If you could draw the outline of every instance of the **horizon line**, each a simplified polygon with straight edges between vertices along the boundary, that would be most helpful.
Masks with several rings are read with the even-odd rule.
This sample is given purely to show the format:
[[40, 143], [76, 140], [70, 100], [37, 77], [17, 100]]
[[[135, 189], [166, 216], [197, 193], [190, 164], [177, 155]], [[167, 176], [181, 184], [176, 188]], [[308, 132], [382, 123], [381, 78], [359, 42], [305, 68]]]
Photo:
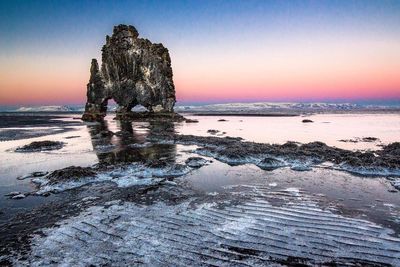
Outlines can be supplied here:
[[[229, 99], [223, 100], [219, 99], [213, 100], [177, 100], [176, 105], [197, 105], [218, 104], [241, 103], [355, 103], [363, 104], [373, 103], [377, 104], [379, 103], [384, 104], [388, 104], [388, 103], [400, 105], [400, 95], [399, 98], [366, 98], [348, 99], [344, 98], [312, 99], [248, 99]], [[32, 106], [68, 106], [85, 105], [85, 101], [79, 102], [62, 102], [54, 101], [56, 102], [24, 103], [0, 103], [0, 107]], [[109, 105], [115, 104], [113, 101]]]

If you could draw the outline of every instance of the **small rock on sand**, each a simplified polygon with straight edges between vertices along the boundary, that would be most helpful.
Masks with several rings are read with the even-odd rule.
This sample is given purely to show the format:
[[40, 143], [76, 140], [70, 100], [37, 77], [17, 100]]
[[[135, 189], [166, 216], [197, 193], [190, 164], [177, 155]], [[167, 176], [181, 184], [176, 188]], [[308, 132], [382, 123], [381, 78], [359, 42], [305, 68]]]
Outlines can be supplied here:
[[266, 157], [257, 164], [257, 166], [264, 170], [266, 170], [270, 171], [278, 168], [283, 167], [286, 165], [285, 163], [278, 159], [267, 157]]
[[24, 194], [17, 194], [19, 195], [15, 195], [10, 198], [12, 199], [22, 199], [26, 197], [26, 195]]
[[293, 165], [290, 169], [294, 171], [308, 171], [312, 170], [312, 168], [308, 166], [304, 165]]
[[30, 178], [40, 177], [44, 176], [48, 174], [48, 172], [44, 172], [38, 171], [39, 172], [34, 172], [30, 174], [18, 177], [16, 178], [19, 180], [24, 180]]
[[353, 143], [364, 142], [372, 143], [370, 142], [378, 142], [379, 140], [378, 138], [374, 137], [365, 137], [361, 138], [357, 137], [353, 139], [341, 139], [338, 141], [343, 142], [349, 142]]
[[64, 138], [66, 139], [72, 139], [81, 137], [78, 135], [76, 136], [68, 136]]
[[12, 197], [18, 195], [19, 195], [22, 193], [18, 191], [13, 191], [15, 192], [11, 192], [4, 195], [7, 196]]
[[214, 135], [218, 133], [219, 131], [214, 129], [210, 129], [206, 132]]
[[64, 145], [64, 143], [63, 142], [44, 140], [46, 141], [35, 141], [29, 144], [19, 147], [14, 151], [19, 152], [38, 152], [43, 151], [56, 150], [61, 149]]
[[313, 123], [313, 121], [309, 119], [304, 119], [303, 118], [302, 123]]
[[89, 167], [72, 166], [62, 169], [54, 171], [46, 177], [49, 180], [50, 184], [64, 181], [73, 180], [77, 180], [81, 178], [86, 177], [95, 176], [96, 174], [93, 170], [93, 169]]
[[374, 142], [380, 140], [378, 138], [374, 137], [363, 137], [362, 140], [364, 142]]
[[337, 141], [342, 142], [347, 142], [356, 143], [359, 141], [355, 139], [341, 139]]
[[203, 166], [209, 162], [205, 159], [200, 157], [190, 157], [184, 162], [190, 167], [195, 168], [199, 168]]
[[46, 171], [39, 171], [31, 173], [31, 177], [41, 177], [46, 175], [49, 173]]
[[188, 123], [197, 123], [200, 121], [193, 119], [186, 119], [185, 122]]

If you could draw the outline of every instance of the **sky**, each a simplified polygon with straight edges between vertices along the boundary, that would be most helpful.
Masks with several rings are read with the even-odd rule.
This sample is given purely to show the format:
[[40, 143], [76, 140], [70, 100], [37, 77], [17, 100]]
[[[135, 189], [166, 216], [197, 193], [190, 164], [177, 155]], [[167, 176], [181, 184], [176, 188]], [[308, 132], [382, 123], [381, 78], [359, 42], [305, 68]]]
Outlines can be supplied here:
[[235, 0], [189, 1], [56, 1], [0, 0], [0, 105], [80, 104], [85, 102], [91, 58], [96, 58], [101, 62], [101, 48], [105, 41], [105, 36], [112, 33], [113, 26], [121, 23], [134, 25], [142, 37], [164, 44], [170, 52], [178, 103], [204, 103], [277, 101], [400, 101], [400, 1], [370, 0], [310, 1]]

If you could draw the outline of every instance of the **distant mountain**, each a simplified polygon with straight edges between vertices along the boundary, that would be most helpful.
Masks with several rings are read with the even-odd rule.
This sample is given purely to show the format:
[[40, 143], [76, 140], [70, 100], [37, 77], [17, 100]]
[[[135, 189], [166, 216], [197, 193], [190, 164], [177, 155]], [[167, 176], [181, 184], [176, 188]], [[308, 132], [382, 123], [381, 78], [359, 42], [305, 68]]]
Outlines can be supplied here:
[[[194, 105], [175, 105], [175, 112], [188, 113], [246, 113], [250, 114], [267, 113], [275, 112], [280, 113], [296, 113], [319, 112], [344, 112], [372, 110], [389, 110], [400, 110], [400, 105], [394, 105], [374, 104], [366, 103], [336, 103], [314, 102], [307, 103], [295, 102], [258, 102], [254, 103], [232, 103], [216, 104]], [[0, 107], [0, 112], [84, 112], [84, 105], [47, 105], [45, 106]], [[113, 103], [108, 106], [108, 112], [115, 112], [117, 106]], [[139, 105], [131, 109], [134, 111], [145, 111], [146, 109]]]
[[178, 112], [197, 113], [227, 112], [238, 113], [240, 112], [245, 113], [253, 113], [276, 112], [326, 112], [333, 111], [331, 112], [366, 110], [389, 110], [395, 108], [381, 105], [366, 105], [351, 103], [329, 103], [319, 102], [311, 103], [289, 102], [258, 102], [256, 103], [237, 103], [215, 104], [192, 106], [178, 106], [174, 109]]
[[31, 106], [27, 107], [20, 107], [15, 110], [17, 112], [68, 112], [73, 111], [70, 107], [66, 106]]
[[66, 106], [68, 105], [47, 105], [45, 106], [28, 106], [16, 107], [2, 110], [2, 111], [13, 112], [63, 112], [83, 112], [84, 110], [84, 106], [80, 105]]

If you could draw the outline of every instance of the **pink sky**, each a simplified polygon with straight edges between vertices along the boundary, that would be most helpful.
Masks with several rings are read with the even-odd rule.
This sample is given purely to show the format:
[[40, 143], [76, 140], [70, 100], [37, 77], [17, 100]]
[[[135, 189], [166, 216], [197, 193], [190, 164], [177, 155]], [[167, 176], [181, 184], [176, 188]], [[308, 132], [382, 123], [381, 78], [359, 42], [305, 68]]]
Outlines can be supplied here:
[[[170, 48], [178, 101], [187, 102], [203, 102], [263, 100], [268, 101], [286, 100], [299, 101], [305, 100], [354, 99], [400, 99], [400, 42], [364, 42], [345, 46], [342, 42], [328, 42], [320, 41], [316, 43], [298, 42], [296, 46], [286, 45], [282, 46], [279, 42], [265, 44], [261, 43], [250, 46], [245, 50], [243, 45], [229, 46], [216, 45], [201, 49], [191, 48], [197, 53], [186, 53], [189, 49], [182, 50], [178, 47]], [[89, 77], [89, 60], [79, 55], [70, 57], [62, 56], [43, 57], [39, 55], [22, 54], [16, 57], [6, 59], [6, 64], [0, 64], [0, 104], [76, 104], [85, 102], [86, 84]]]

